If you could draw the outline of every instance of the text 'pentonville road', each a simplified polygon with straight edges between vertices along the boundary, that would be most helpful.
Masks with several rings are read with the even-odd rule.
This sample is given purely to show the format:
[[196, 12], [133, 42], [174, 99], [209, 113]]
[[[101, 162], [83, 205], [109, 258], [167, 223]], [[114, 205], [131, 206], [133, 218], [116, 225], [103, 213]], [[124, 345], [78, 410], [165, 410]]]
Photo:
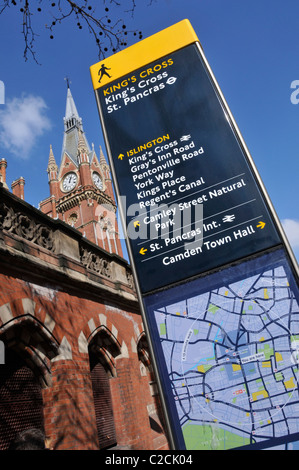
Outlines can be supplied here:
[[[241, 190], [246, 187], [245, 172], [207, 186], [205, 177], [201, 176], [194, 179], [188, 168], [188, 164], [184, 163], [194, 158], [203, 160], [209, 158], [202, 145], [196, 144], [190, 133], [182, 136], [175, 140], [170, 139], [170, 135], [166, 134], [151, 141], [121, 154], [121, 161], [127, 165], [132, 178], [136, 201], [140, 210], [150, 208], [150, 212], [140, 212], [133, 222], [134, 229], [141, 241], [137, 243], [139, 255], [143, 258], [141, 262], [147, 262], [151, 259], [161, 257], [162, 263], [166, 266], [213, 249], [232, 242], [241, 238], [254, 235], [258, 226], [256, 221], [263, 218], [263, 214], [257, 214], [255, 218], [245, 219], [241, 223], [234, 212], [242, 206], [254, 203], [255, 199], [246, 200], [241, 204], [231, 207], [224, 202], [225, 209], [216, 213], [205, 212], [205, 217], [197, 210], [196, 217], [192, 216], [190, 209], [226, 195], [232, 192]], [[141, 225], [150, 227], [150, 233], [142, 230]], [[181, 253], [170, 255], [170, 253], [181, 249]], [[229, 223], [229, 228], [223, 225]], [[156, 237], [159, 241], [153, 242]], [[169, 203], [165, 209], [165, 203]]]

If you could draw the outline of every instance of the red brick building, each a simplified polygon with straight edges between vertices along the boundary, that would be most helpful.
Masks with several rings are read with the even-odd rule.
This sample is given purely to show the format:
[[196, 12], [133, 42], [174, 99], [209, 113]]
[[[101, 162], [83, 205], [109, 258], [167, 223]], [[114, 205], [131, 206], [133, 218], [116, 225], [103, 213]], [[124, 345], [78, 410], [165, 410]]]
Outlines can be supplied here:
[[[117, 228], [109, 216], [116, 211], [108, 166], [102, 153], [99, 160], [93, 150], [89, 149], [78, 114], [74, 109], [74, 103], [68, 88], [65, 131], [61, 164], [58, 169], [51, 149], [48, 168], [50, 189], [50, 197], [41, 203], [41, 211], [24, 202], [24, 179], [20, 178], [12, 185], [12, 194], [6, 186], [6, 159], [0, 160], [0, 341], [4, 348], [4, 357], [0, 356], [0, 449], [7, 449], [18, 432], [33, 427], [43, 430], [54, 449], [82, 450], [111, 448], [140, 449], [167, 449], [167, 445], [155, 382], [151, 369], [147, 346], [134, 288], [130, 267], [122, 257]], [[69, 141], [77, 145], [77, 153], [71, 153]], [[74, 180], [64, 178], [71, 173], [75, 175]], [[107, 204], [111, 206], [111, 212], [105, 212]], [[108, 230], [108, 237], [100, 237]]]

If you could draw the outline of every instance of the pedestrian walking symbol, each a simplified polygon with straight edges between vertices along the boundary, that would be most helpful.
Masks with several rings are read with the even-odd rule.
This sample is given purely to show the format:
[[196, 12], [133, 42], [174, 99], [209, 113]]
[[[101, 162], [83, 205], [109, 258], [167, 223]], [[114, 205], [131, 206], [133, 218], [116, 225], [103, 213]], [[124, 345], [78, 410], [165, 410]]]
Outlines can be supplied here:
[[98, 81], [100, 84], [101, 82], [101, 81], [104, 75], [106, 75], [110, 78], [112, 77], [108, 74], [107, 70], [110, 70], [110, 68], [106, 67], [103, 63], [102, 65], [98, 72], [98, 75], [100, 75], [100, 77]]

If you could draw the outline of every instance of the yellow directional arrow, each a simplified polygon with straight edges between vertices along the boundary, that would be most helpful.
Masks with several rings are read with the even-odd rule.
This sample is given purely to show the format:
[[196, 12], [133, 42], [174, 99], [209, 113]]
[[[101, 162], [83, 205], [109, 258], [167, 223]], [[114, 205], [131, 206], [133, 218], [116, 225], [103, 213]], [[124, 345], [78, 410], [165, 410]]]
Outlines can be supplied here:
[[259, 225], [258, 223], [257, 228], [259, 228], [263, 229], [265, 227], [266, 223], [262, 221], [259, 221]]
[[140, 226], [140, 222], [139, 221], [135, 221], [134, 224], [135, 229], [137, 226]]
[[122, 160], [124, 156], [124, 154], [119, 154], [118, 159], [121, 159]]
[[145, 251], [148, 251], [146, 248], [142, 247], [139, 252], [139, 253], [143, 255], [147, 252]]

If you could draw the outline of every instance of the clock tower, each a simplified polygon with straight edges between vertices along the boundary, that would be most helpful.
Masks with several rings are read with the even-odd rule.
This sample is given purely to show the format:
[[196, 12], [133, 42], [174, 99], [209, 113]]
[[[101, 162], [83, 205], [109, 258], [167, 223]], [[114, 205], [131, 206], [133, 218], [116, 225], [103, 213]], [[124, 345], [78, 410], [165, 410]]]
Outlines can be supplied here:
[[112, 186], [110, 170], [101, 148], [98, 159], [93, 144], [90, 148], [83, 129], [82, 120], [79, 116], [68, 84], [65, 116], [64, 121], [64, 132], [60, 167], [56, 163], [52, 147], [51, 145], [47, 170], [50, 190], [50, 197], [40, 202], [39, 207], [42, 212], [54, 218], [59, 218], [80, 231], [89, 240], [111, 253], [115, 253], [122, 256], [122, 250], [119, 238], [116, 216], [116, 206]]

